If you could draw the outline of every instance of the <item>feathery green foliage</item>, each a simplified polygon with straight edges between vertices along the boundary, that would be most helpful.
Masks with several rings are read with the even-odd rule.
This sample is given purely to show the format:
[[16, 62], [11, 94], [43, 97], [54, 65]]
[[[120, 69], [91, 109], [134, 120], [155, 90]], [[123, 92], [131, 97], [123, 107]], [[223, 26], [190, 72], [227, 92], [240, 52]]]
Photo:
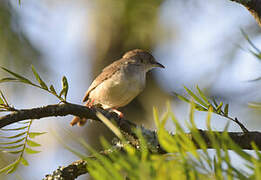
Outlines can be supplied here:
[[239, 119], [229, 116], [229, 104], [224, 104], [222, 101], [218, 103], [217, 102], [214, 98], [211, 100], [206, 97], [206, 96], [198, 86], [196, 86], [196, 88], [197, 92], [195, 93], [191, 90], [184, 86], [184, 87], [186, 91], [190, 97], [190, 99], [188, 99], [185, 97], [174, 92], [174, 93], [179, 99], [188, 103], [192, 103], [195, 104], [195, 109], [199, 111], [204, 111], [206, 112], [210, 110], [210, 108], [212, 112], [216, 114], [226, 118], [238, 124], [242, 130], [244, 132], [248, 132], [248, 131], [244, 125], [237, 120]]
[[12, 163], [4, 167], [1, 167], [0, 172], [0, 173], [4, 173], [4, 172], [8, 174], [14, 172], [20, 164], [27, 166], [29, 165], [28, 161], [23, 157], [25, 153], [29, 154], [33, 154], [41, 152], [33, 149], [31, 149], [42, 145], [32, 140], [34, 138], [37, 136], [44, 134], [45, 132], [39, 133], [41, 132], [31, 132], [30, 130], [33, 120], [29, 120], [22, 123], [17, 124], [17, 127], [13, 128], [4, 128], [0, 129], [0, 132], [7, 132], [15, 135], [4, 136], [0, 136], [0, 140], [5, 140], [5, 142], [0, 142], [0, 152], [11, 154], [16, 154], [18, 155], [15, 161]]
[[[260, 61], [261, 59], [261, 51], [254, 43], [249, 37], [246, 32], [244, 32], [241, 28], [241, 33], [242, 33], [244, 37], [247, 41], [251, 47], [253, 49], [248, 49], [249, 52]], [[248, 104], [250, 108], [259, 109], [261, 109], [261, 103], [259, 102], [251, 102]], [[258, 77], [256, 78], [248, 81], [251, 82], [260, 81], [261, 79], [261, 77]]]
[[12, 76], [13, 77], [8, 77], [0, 79], [0, 83], [7, 82], [18, 82], [26, 84], [39, 88], [48, 92], [52, 94], [57, 97], [60, 101], [65, 102], [66, 102], [66, 99], [69, 87], [67, 79], [65, 76], [63, 76], [62, 81], [62, 89], [58, 95], [56, 90], [55, 90], [53, 85], [49, 85], [51, 86], [49, 88], [39, 75], [33, 65], [32, 67], [32, 71], [35, 77], [35, 78], [39, 84], [34, 83], [25, 77], [14, 72], [13, 72], [10, 70], [3, 67], [1, 67], [2, 69]]
[[[226, 127], [223, 133], [218, 134], [213, 131], [210, 126], [211, 115], [215, 111], [211, 108], [208, 109], [206, 121], [209, 132], [210, 140], [214, 147], [215, 153], [214, 155], [207, 150], [207, 146], [195, 124], [193, 115], [196, 109], [196, 104], [191, 103], [190, 116], [190, 120], [186, 124], [194, 138], [194, 143], [175, 117], [169, 108], [162, 118], [159, 117], [156, 109], [154, 107], [154, 117], [157, 128], [158, 139], [161, 145], [167, 153], [166, 154], [154, 153], [151, 152], [146, 139], [142, 134], [142, 130], [138, 130], [137, 134], [140, 144], [135, 148], [126, 143], [122, 143], [120, 150], [113, 150], [105, 154], [99, 153], [91, 148], [82, 140], [78, 140], [93, 156], [84, 156], [87, 163], [87, 169], [89, 173], [94, 179], [103, 180], [115, 179], [118, 180], [123, 180], [127, 178], [132, 180], [141, 179], [191, 179], [261, 179], [261, 154], [253, 143], [253, 147], [257, 150], [254, 151], [255, 155], [252, 155], [242, 149], [232, 141], [228, 135]], [[240, 169], [237, 165], [231, 162], [233, 157], [228, 149], [232, 149], [231, 151], [241, 158], [244, 163], [244, 169]], [[165, 128], [166, 123], [170, 118], [176, 130], [174, 134], [170, 134]], [[109, 143], [102, 139], [102, 143], [105, 149], [110, 149]], [[71, 152], [75, 153], [75, 149]]]
[[[16, 154], [18, 155], [16, 160], [10, 164], [4, 167], [0, 167], [0, 174], [5, 172], [8, 174], [14, 172], [21, 163], [25, 166], [30, 165], [24, 157], [24, 154], [35, 154], [41, 152], [33, 148], [37, 147], [41, 145], [33, 140], [36, 137], [45, 134], [45, 132], [31, 132], [30, 130], [33, 120], [17, 123], [15, 128], [4, 128], [0, 129], [0, 134], [13, 134], [8, 136], [0, 136], [0, 140], [4, 141], [0, 143], [0, 152], [11, 154]], [[0, 67], [12, 77], [1, 78], [0, 83], [9, 82], [18, 82], [30, 85], [44, 90], [56, 96], [61, 102], [66, 102], [66, 99], [68, 91], [68, 83], [66, 77], [62, 77], [62, 89], [58, 96], [52, 84], [49, 89], [48, 87], [37, 72], [33, 65], [32, 70], [36, 80], [39, 84], [34, 83], [28, 79], [22, 76], [3, 67]], [[5, 97], [2, 91], [0, 89], [0, 112], [17, 111], [15, 108], [10, 106]]]

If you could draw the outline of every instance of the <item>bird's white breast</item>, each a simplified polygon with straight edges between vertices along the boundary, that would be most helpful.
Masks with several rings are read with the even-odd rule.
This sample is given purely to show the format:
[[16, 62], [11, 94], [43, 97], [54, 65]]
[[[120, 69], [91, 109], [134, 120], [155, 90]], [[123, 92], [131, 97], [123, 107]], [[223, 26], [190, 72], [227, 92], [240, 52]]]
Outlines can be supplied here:
[[90, 94], [90, 99], [94, 99], [95, 103], [99, 103], [103, 105], [104, 108], [116, 108], [121, 107], [126, 105], [132, 100], [144, 89], [146, 81], [146, 72], [143, 67], [135, 66], [134, 67], [122, 68], [117, 72], [113, 74], [111, 78], [109, 78], [96, 87]]

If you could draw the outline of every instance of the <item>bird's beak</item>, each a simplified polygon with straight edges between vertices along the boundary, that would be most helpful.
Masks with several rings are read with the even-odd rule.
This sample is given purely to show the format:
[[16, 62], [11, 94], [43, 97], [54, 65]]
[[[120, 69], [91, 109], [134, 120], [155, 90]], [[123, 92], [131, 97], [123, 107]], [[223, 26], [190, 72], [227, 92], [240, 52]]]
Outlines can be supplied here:
[[154, 65], [152, 66], [156, 67], [165, 68], [163, 65], [157, 62], [156, 62], [152, 64]]

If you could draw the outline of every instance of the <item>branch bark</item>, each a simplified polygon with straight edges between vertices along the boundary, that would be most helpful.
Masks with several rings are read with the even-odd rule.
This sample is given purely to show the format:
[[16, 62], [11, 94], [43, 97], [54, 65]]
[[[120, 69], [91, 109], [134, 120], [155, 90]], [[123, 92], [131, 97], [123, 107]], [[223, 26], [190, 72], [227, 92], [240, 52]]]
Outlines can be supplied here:
[[132, 128], [135, 128], [136, 126], [135, 124], [125, 119], [119, 117], [116, 113], [107, 111], [103, 109], [98, 107], [94, 108], [89, 108], [85, 106], [74, 104], [68, 103], [64, 103], [66, 104], [57, 104], [34, 108], [30, 109], [26, 109], [16, 110], [16, 111], [4, 116], [0, 117], [0, 128], [2, 128], [8, 125], [21, 121], [29, 119], [39, 119], [47, 117], [55, 116], [59, 116], [74, 115], [83, 118], [91, 119], [93, 120], [100, 121], [98, 117], [96, 116], [96, 112], [98, 111], [105, 115], [108, 119], [112, 119], [116, 122], [120, 129], [121, 129], [126, 132], [131, 134], [132, 132]]
[[247, 8], [249, 12], [253, 15], [257, 22], [258, 22], [259, 26], [261, 26], [261, 0], [230, 0], [236, 2], [242, 5]]
[[46, 175], [44, 179], [43, 177], [43, 180], [73, 180], [77, 178], [79, 176], [88, 173], [86, 166], [87, 166], [87, 161], [83, 160], [78, 160], [65, 167], [60, 167], [51, 174]]

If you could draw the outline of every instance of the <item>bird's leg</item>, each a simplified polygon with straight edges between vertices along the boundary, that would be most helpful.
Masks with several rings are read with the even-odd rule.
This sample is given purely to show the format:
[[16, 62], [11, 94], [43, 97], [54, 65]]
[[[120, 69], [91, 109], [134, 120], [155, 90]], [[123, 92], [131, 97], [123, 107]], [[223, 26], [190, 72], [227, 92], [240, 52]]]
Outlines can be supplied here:
[[94, 99], [88, 99], [85, 105], [86, 106], [89, 108], [93, 108], [92, 107], [94, 103]]
[[117, 114], [118, 114], [120, 118], [123, 118], [124, 116], [124, 114], [118, 110], [114, 108], [110, 109]]
[[[85, 118], [80, 118], [76, 116], [75, 116], [71, 122], [70, 121], [71, 126], [75, 126], [73, 125], [78, 124], [78, 126], [83, 126], [87, 121], [87, 119]], [[94, 99], [88, 99], [85, 105], [86, 107], [91, 108], [92, 108], [92, 107], [94, 103]]]

